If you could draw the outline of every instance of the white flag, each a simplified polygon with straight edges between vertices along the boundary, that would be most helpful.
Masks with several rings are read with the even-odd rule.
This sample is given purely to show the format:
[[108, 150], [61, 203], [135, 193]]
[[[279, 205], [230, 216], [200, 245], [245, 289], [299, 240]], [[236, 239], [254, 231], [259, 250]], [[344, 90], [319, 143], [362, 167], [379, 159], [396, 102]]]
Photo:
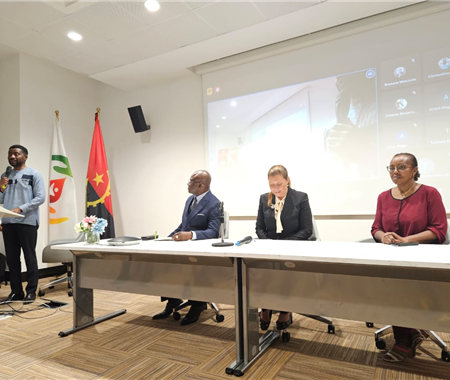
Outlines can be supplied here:
[[72, 173], [63, 142], [63, 138], [58, 116], [56, 116], [52, 145], [52, 153], [50, 167], [49, 202], [49, 242], [56, 239], [73, 238], [77, 237], [73, 227], [79, 221], [77, 216], [75, 184]]

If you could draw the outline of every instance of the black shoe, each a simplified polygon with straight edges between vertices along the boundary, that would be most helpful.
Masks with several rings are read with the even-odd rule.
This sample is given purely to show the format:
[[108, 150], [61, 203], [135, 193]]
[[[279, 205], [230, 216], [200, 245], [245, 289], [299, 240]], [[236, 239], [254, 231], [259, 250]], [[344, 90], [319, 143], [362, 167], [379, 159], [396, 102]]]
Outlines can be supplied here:
[[168, 302], [164, 310], [164, 311], [153, 316], [152, 319], [155, 320], [163, 319], [167, 318], [173, 313], [174, 309], [182, 303], [182, 300], [180, 300], [174, 303], [170, 303]]
[[6, 299], [2, 302], [20, 301], [24, 299], [24, 293], [22, 292], [20, 293], [10, 293]]
[[25, 302], [26, 304], [34, 302], [36, 299], [36, 294], [34, 293], [28, 293], [25, 298], [24, 300], [24, 304]]
[[260, 315], [260, 326], [261, 330], [265, 331], [269, 328], [270, 324], [270, 322], [272, 315], [272, 311], [271, 309], [270, 314], [269, 321], [267, 322], [263, 320], [262, 321], [261, 314], [267, 309], [262, 309]]
[[[284, 322], [276, 322], [276, 326], [277, 330], [286, 330], [292, 322], [292, 313], [289, 313], [289, 317], [288, 321]], [[282, 312], [285, 313], [287, 312]], [[281, 312], [280, 313], [281, 315]]]
[[201, 304], [199, 305], [195, 305], [191, 306], [190, 310], [182, 320], [180, 325], [186, 325], [194, 323], [198, 320], [202, 312], [205, 308], [205, 304]]

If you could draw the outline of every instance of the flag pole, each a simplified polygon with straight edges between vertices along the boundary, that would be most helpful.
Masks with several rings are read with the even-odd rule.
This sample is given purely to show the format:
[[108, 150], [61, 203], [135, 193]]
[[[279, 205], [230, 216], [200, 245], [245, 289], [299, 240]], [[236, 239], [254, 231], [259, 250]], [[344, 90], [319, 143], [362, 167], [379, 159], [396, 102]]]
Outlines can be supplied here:
[[100, 108], [96, 108], [96, 109], [98, 116], [98, 121], [100, 118]]
[[57, 110], [55, 110], [56, 117], [59, 122], [59, 111]]

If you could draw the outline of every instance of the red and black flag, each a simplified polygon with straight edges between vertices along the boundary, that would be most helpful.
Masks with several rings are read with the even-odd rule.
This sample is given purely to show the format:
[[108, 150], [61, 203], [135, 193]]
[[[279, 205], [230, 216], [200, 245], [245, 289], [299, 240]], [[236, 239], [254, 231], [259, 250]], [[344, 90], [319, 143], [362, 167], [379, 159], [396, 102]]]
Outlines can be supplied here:
[[93, 215], [107, 220], [108, 224], [101, 238], [110, 238], [115, 237], [115, 233], [113, 215], [110, 187], [110, 180], [106, 156], [103, 139], [97, 112], [95, 115], [95, 126], [91, 148], [87, 175], [86, 182], [86, 216]]

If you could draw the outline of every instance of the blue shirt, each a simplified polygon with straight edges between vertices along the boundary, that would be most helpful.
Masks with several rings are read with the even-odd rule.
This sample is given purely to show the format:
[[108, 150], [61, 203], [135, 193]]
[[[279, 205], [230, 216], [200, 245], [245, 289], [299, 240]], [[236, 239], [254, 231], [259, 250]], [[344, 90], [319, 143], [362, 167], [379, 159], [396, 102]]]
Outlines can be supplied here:
[[[12, 170], [9, 177], [8, 185], [2, 194], [0, 191], [0, 204], [3, 204], [3, 207], [9, 210], [19, 207], [22, 210], [21, 215], [25, 216], [24, 218], [2, 217], [2, 224], [25, 224], [34, 226], [39, 225], [39, 206], [45, 202], [45, 189], [43, 177], [38, 171], [29, 167], [20, 170]], [[1, 177], [7, 176], [4, 172]]]

